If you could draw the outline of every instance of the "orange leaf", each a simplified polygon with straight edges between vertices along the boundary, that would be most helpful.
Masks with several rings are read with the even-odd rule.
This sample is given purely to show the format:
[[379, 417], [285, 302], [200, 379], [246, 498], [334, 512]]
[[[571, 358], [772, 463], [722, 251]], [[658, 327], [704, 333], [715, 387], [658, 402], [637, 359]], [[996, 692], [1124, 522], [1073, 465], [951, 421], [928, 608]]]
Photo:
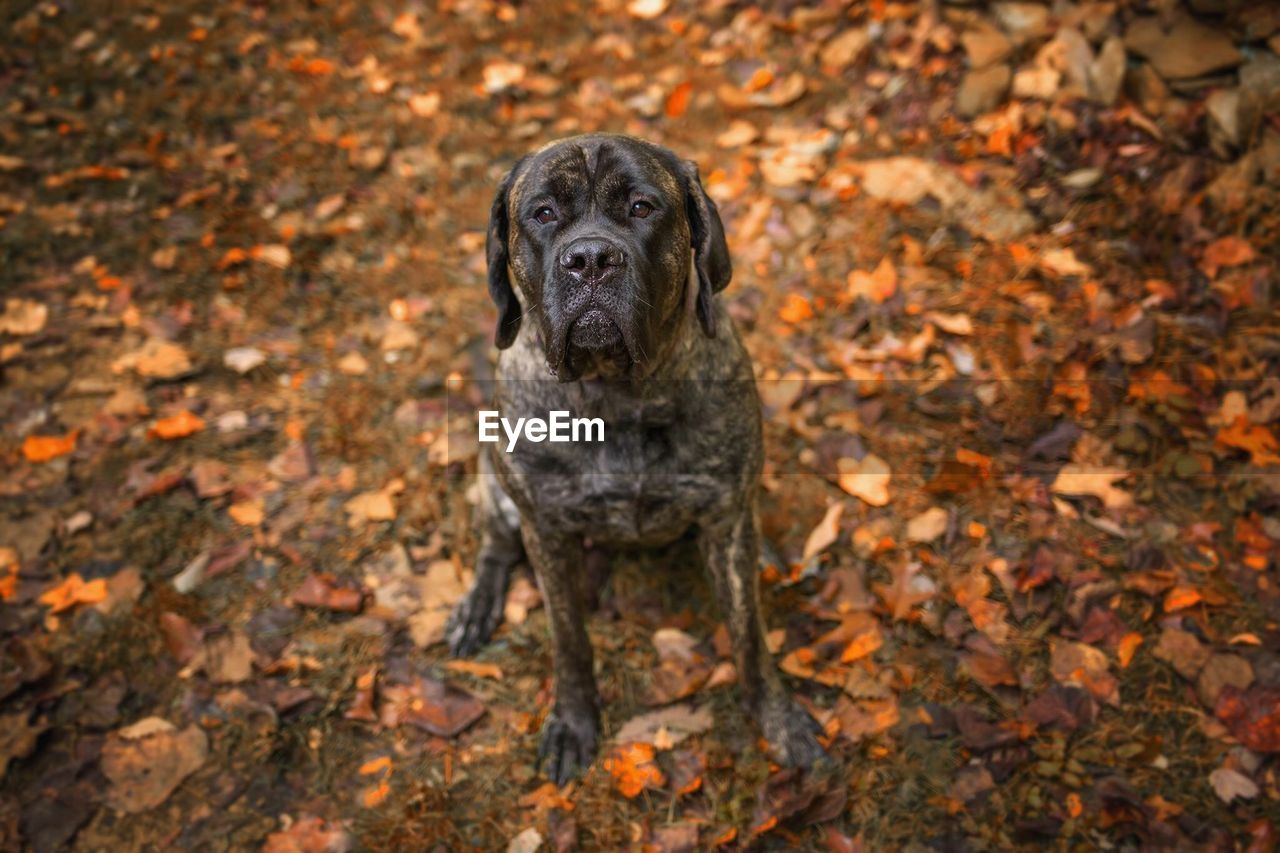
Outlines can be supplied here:
[[465, 673], [479, 677], [500, 680], [504, 677], [501, 668], [494, 664], [465, 660], [451, 660], [445, 663], [446, 669]]
[[1248, 242], [1238, 237], [1228, 235], [1206, 246], [1200, 266], [1209, 277], [1214, 277], [1220, 267], [1230, 267], [1249, 263], [1255, 259], [1256, 253]]
[[737, 838], [737, 831], [736, 827], [730, 827], [710, 842], [712, 847], [718, 847], [730, 844]]
[[665, 101], [665, 114], [670, 118], [679, 118], [684, 114], [688, 106], [692, 90], [692, 83], [687, 81], [676, 86]]
[[1280, 444], [1273, 433], [1264, 426], [1250, 424], [1245, 415], [1238, 415], [1230, 426], [1219, 431], [1215, 437], [1215, 442], [1221, 446], [1244, 450], [1251, 454], [1251, 463], [1257, 465], [1280, 464], [1280, 455], [1276, 451], [1280, 450]]
[[752, 836], [758, 836], [766, 833], [776, 827], [779, 821], [777, 815], [773, 815], [751, 829]]
[[628, 798], [634, 798], [646, 787], [661, 787], [665, 782], [665, 777], [661, 770], [654, 764], [654, 748], [651, 744], [640, 742], [634, 742], [616, 746], [603, 763], [604, 768], [614, 779], [617, 789]]
[[762, 67], [757, 69], [746, 82], [743, 86], [743, 89], [748, 92], [757, 92], [769, 86], [774, 80], [774, 75], [772, 71], [767, 68]]
[[43, 593], [38, 599], [39, 603], [49, 605], [52, 613], [59, 613], [77, 604], [93, 604], [104, 600], [107, 595], [106, 580], [100, 578], [86, 583], [78, 573], [73, 573], [60, 583]]
[[844, 663], [853, 662], [870, 654], [882, 646], [883, 640], [880, 630], [876, 627], [861, 633], [848, 643], [841, 654], [840, 660]]
[[228, 508], [228, 513], [235, 522], [248, 527], [253, 527], [261, 524], [265, 517], [264, 506], [261, 499], [252, 499], [231, 504]]
[[169, 440], [185, 437], [200, 431], [205, 427], [205, 422], [197, 415], [185, 409], [172, 416], [160, 419], [153, 423], [147, 433], [153, 437]]
[[1182, 585], [1178, 585], [1169, 590], [1164, 601], [1164, 610], [1169, 613], [1188, 608], [1202, 601], [1203, 597], [1201, 593], [1193, 587]]
[[814, 318], [814, 311], [808, 300], [797, 294], [788, 294], [784, 305], [779, 311], [779, 318], [785, 322], [798, 324]]
[[373, 808], [384, 802], [390, 791], [390, 786], [389, 781], [384, 779], [376, 786], [365, 791], [361, 798], [362, 803], [365, 808]]
[[1077, 793], [1072, 792], [1067, 795], [1066, 801], [1067, 809], [1070, 817], [1074, 818], [1079, 817], [1083, 810], [1083, 805], [1081, 799]]
[[386, 771], [392, 770], [392, 761], [390, 757], [385, 755], [366, 762], [358, 769], [359, 775], [372, 775]]
[[1117, 658], [1121, 668], [1127, 668], [1138, 648], [1142, 644], [1143, 640], [1142, 636], [1135, 632], [1130, 632], [1120, 639], [1117, 650]]
[[860, 296], [875, 304], [882, 304], [896, 292], [898, 284], [897, 272], [891, 260], [886, 255], [873, 271], [855, 270], [850, 271], [847, 276], [848, 293], [849, 297], [855, 299]]
[[227, 250], [221, 259], [216, 263], [216, 269], [223, 270], [235, 265], [243, 263], [249, 259], [248, 254], [242, 248], [232, 248]]
[[44, 462], [70, 453], [74, 450], [79, 430], [74, 430], [64, 436], [27, 436], [22, 446], [22, 452], [29, 461], [36, 462]]

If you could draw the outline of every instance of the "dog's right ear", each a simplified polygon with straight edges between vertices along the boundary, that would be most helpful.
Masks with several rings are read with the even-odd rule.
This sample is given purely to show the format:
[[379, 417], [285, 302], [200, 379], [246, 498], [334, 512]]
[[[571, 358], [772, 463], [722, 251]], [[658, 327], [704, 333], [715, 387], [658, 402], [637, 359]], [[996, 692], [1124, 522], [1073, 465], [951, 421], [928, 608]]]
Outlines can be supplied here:
[[508, 207], [508, 193], [521, 163], [517, 163], [502, 179], [492, 203], [486, 239], [487, 277], [489, 294], [499, 311], [495, 334], [495, 344], [500, 349], [506, 349], [513, 343], [519, 330], [522, 317], [522, 309], [510, 281], [509, 270], [509, 250], [508, 246], [510, 222]]

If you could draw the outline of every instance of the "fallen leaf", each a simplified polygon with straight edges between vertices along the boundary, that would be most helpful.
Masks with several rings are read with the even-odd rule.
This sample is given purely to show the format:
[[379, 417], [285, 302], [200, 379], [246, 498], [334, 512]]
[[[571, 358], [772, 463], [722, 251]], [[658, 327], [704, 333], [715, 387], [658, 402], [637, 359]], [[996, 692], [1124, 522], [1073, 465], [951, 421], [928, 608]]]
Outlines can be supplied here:
[[854, 269], [847, 274], [847, 294], [854, 299], [861, 297], [874, 304], [882, 304], [894, 295], [897, 290], [898, 278], [896, 269], [890, 258], [885, 256], [873, 271], [869, 272]]
[[1092, 275], [1092, 269], [1077, 258], [1073, 250], [1067, 248], [1046, 250], [1040, 258], [1039, 263], [1041, 268], [1056, 276], [1063, 277], [1073, 276], [1084, 277]]
[[352, 835], [338, 822], [331, 823], [319, 817], [302, 814], [285, 828], [267, 836], [262, 848], [262, 853], [346, 853], [354, 847], [355, 841]]
[[1132, 504], [1132, 494], [1117, 488], [1114, 484], [1128, 476], [1129, 472], [1123, 469], [1101, 466], [1083, 465], [1073, 463], [1062, 466], [1051, 488], [1054, 493], [1072, 496], [1088, 495], [1100, 498], [1107, 509], [1122, 509]]
[[603, 760], [603, 767], [613, 778], [616, 789], [629, 799], [636, 797], [647, 787], [660, 788], [665, 784], [665, 776], [654, 761], [655, 757], [654, 747], [648, 743], [634, 742], [615, 745]]
[[529, 827], [510, 839], [506, 848], [506, 853], [536, 853], [543, 843], [543, 837], [536, 827]]
[[18, 336], [27, 336], [36, 334], [45, 327], [48, 316], [48, 309], [46, 305], [34, 301], [22, 299], [5, 299], [5, 311], [0, 314], [0, 334], [8, 334]]
[[361, 609], [363, 597], [360, 590], [336, 586], [329, 577], [314, 574], [309, 576], [293, 593], [290, 599], [295, 605], [325, 609], [343, 612], [357, 612]]
[[508, 590], [504, 606], [504, 622], [513, 625], [521, 625], [527, 620], [529, 612], [542, 605], [542, 598], [539, 590], [529, 579], [523, 576], [518, 576], [512, 581]]
[[634, 17], [646, 20], [654, 19], [665, 12], [669, 4], [669, 0], [629, 0], [626, 9]]
[[445, 668], [452, 671], [466, 673], [481, 678], [486, 678], [496, 680], [502, 680], [504, 676], [501, 668], [495, 664], [468, 660], [450, 660], [445, 663]]
[[116, 810], [131, 813], [143, 812], [164, 802], [180, 783], [204, 764], [208, 750], [207, 737], [201, 729], [194, 725], [180, 731], [163, 719], [153, 717], [116, 732], [108, 738], [102, 749], [101, 762], [102, 772], [110, 783], [105, 793], [105, 801]]
[[35, 748], [38, 738], [48, 727], [47, 723], [39, 722], [33, 726], [30, 722], [31, 710], [10, 714], [0, 715], [0, 781], [4, 780], [9, 763], [13, 760], [29, 756]]
[[1280, 752], [1280, 686], [1267, 686], [1254, 684], [1245, 691], [1231, 685], [1224, 686], [1220, 694], [1215, 709], [1215, 716], [1226, 724], [1229, 731], [1244, 746], [1256, 752]]
[[205, 421], [197, 415], [184, 409], [171, 416], [158, 419], [149, 427], [148, 432], [150, 436], [166, 440], [172, 440], [189, 436], [204, 429]]
[[702, 734], [713, 726], [713, 717], [709, 704], [696, 709], [687, 704], [676, 704], [636, 716], [622, 725], [612, 739], [619, 744], [632, 742], [654, 744], [660, 732], [666, 732], [667, 748], [679, 743], [691, 735]]
[[893, 584], [887, 585], [878, 583], [873, 585], [874, 592], [880, 596], [895, 621], [906, 619], [910, 616], [915, 605], [930, 600], [936, 592], [936, 587], [931, 579], [921, 573], [921, 566], [918, 562], [904, 560], [899, 562], [893, 569]]
[[266, 361], [266, 354], [254, 347], [236, 347], [225, 351], [223, 357], [224, 365], [242, 375], [248, 373]]
[[1235, 236], [1228, 236], [1219, 239], [1205, 247], [1200, 264], [1201, 268], [1209, 278], [1215, 278], [1220, 268], [1237, 266], [1249, 263], [1256, 259], [1256, 252], [1246, 240]]
[[45, 462], [70, 453], [75, 450], [77, 438], [79, 434], [79, 430], [73, 430], [63, 436], [27, 436], [23, 443], [22, 448], [23, 455], [31, 462]]
[[785, 322], [795, 325], [800, 324], [812, 319], [815, 315], [811, 303], [804, 297], [795, 293], [787, 293], [784, 303], [778, 314], [779, 318]]
[[454, 737], [478, 721], [487, 712], [484, 704], [469, 693], [457, 687], [438, 680], [418, 676], [408, 684], [389, 684], [382, 688], [383, 700], [378, 721], [384, 726], [394, 727], [404, 724], [413, 725], [439, 737]]
[[1245, 416], [1240, 415], [1229, 427], [1219, 430], [1215, 436], [1215, 444], [1225, 447], [1243, 450], [1251, 455], [1251, 464], [1263, 466], [1272, 465], [1280, 465], [1280, 444], [1274, 434], [1266, 426], [1250, 424]]
[[906, 541], [927, 543], [933, 541], [946, 532], [950, 516], [947, 510], [940, 507], [932, 507], [909, 520], [906, 529]]
[[259, 261], [279, 269], [285, 269], [291, 264], [292, 258], [290, 250], [284, 244], [267, 244], [263, 245], [256, 245], [250, 248], [249, 255], [252, 259]]
[[39, 603], [49, 605], [51, 613], [59, 613], [78, 604], [95, 604], [104, 600], [107, 595], [107, 583], [105, 579], [100, 578], [85, 582], [79, 573], [73, 573], [39, 596]]
[[1108, 671], [1109, 666], [1105, 653], [1087, 644], [1057, 640], [1050, 640], [1050, 673], [1058, 683], [1081, 686], [1097, 699], [1115, 707], [1119, 707], [1119, 683]]
[[259, 497], [231, 504], [228, 508], [228, 515], [239, 524], [246, 526], [253, 527], [261, 525], [265, 518], [265, 509], [263, 500]]
[[1230, 804], [1235, 798], [1246, 799], [1252, 799], [1258, 795], [1260, 789], [1253, 780], [1234, 769], [1221, 767], [1216, 769], [1209, 774], [1209, 781], [1218, 797], [1225, 803]]
[[803, 552], [802, 559], [806, 561], [825, 550], [837, 540], [839, 535], [839, 522], [844, 509], [844, 503], [837, 502], [831, 504], [827, 509], [822, 519], [809, 534], [806, 540]]
[[384, 491], [371, 491], [358, 494], [344, 503], [344, 510], [348, 513], [348, 526], [355, 527], [368, 522], [393, 521], [396, 517], [396, 511], [391, 495]]
[[849, 458], [842, 458], [837, 461], [838, 477], [838, 484], [845, 492], [862, 500], [869, 505], [878, 507], [887, 505], [890, 499], [889, 488], [891, 473], [888, 463], [874, 454], [868, 453], [859, 462]]
[[118, 374], [132, 369], [142, 376], [163, 379], [174, 379], [192, 372], [193, 366], [185, 349], [175, 343], [152, 337], [140, 349], [122, 356], [114, 361], [111, 366], [112, 371]]

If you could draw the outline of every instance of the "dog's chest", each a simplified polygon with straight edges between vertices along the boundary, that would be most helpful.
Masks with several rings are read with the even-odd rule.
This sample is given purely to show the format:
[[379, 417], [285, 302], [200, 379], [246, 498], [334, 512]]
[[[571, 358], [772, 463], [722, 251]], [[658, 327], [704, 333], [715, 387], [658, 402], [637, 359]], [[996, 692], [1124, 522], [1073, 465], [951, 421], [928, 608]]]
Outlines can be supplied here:
[[734, 431], [730, 418], [709, 414], [701, 405], [683, 401], [594, 409], [604, 422], [604, 441], [560, 443], [522, 443], [500, 463], [509, 466], [515, 501], [558, 529], [574, 531], [598, 541], [625, 544], [656, 544], [675, 540], [695, 524], [726, 512], [740, 492], [744, 460], [750, 454], [745, 439]]

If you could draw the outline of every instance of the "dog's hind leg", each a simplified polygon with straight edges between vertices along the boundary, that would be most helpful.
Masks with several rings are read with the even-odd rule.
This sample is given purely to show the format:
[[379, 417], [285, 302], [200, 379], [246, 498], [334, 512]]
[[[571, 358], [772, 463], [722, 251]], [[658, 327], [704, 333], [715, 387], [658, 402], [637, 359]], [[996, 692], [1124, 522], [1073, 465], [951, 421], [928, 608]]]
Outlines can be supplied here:
[[452, 612], [446, 630], [446, 638], [451, 654], [455, 656], [469, 656], [485, 645], [502, 621], [507, 589], [512, 569], [525, 558], [518, 510], [498, 481], [486, 454], [481, 452], [478, 481], [480, 494], [478, 517], [480, 544], [472, 588]]

